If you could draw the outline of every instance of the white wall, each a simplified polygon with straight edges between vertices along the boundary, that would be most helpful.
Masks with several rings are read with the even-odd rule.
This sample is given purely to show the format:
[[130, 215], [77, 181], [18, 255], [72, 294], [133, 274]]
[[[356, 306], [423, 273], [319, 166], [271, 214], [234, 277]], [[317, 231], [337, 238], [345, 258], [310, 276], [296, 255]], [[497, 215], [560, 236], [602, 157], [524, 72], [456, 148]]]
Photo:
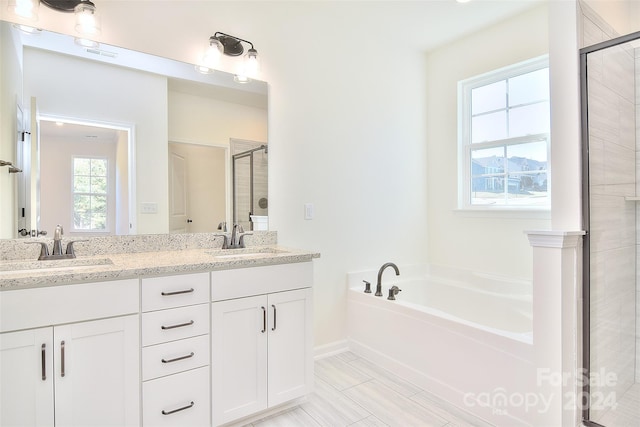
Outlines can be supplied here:
[[208, 96], [199, 96], [170, 90], [168, 94], [168, 131], [170, 140], [229, 147], [229, 138], [247, 139], [264, 142], [268, 141], [267, 124], [267, 110], [214, 99]]
[[517, 277], [530, 278], [532, 274], [532, 251], [523, 230], [550, 228], [550, 211], [545, 215], [540, 213], [474, 212], [457, 210], [458, 192], [458, 156], [457, 85], [459, 81], [548, 53], [548, 9], [545, 4], [534, 9], [439, 48], [429, 54], [427, 71], [428, 81], [427, 93], [428, 99], [427, 119], [428, 127], [428, 169], [429, 195], [428, 200], [429, 234], [429, 261], [433, 263], [480, 271], [499, 273]]
[[[160, 168], [156, 165], [166, 165], [168, 156], [167, 114], [167, 83], [165, 77], [110, 66], [30, 48], [25, 48], [25, 98], [36, 96], [40, 114], [128, 125], [135, 125], [137, 203], [153, 202], [158, 204], [158, 214], [138, 215], [137, 232], [141, 234], [168, 232], [168, 193], [167, 188], [168, 172], [166, 167]], [[60, 76], [54, 83], [42, 69], [51, 70], [53, 75]]]

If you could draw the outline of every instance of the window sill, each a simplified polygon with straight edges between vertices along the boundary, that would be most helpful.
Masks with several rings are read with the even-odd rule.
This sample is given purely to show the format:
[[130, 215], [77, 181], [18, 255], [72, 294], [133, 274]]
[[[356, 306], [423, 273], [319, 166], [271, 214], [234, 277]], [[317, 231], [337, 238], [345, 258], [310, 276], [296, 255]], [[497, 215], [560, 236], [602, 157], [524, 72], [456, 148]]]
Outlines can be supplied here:
[[457, 208], [452, 211], [458, 216], [472, 218], [487, 218], [498, 219], [502, 218], [515, 219], [524, 219], [547, 220], [551, 220], [551, 210], [548, 208], [511, 208], [507, 207], [501, 208], [482, 208]]

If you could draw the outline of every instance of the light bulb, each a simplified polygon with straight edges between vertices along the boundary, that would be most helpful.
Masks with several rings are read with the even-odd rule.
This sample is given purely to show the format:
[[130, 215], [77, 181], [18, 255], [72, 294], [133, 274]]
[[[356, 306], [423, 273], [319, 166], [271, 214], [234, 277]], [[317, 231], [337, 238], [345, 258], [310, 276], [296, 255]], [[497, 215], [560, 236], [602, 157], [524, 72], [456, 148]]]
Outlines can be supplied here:
[[251, 77], [255, 78], [258, 74], [260, 70], [260, 63], [259, 63], [257, 50], [250, 48], [244, 58], [244, 74]]
[[8, 6], [9, 11], [20, 17], [30, 20], [35, 21], [38, 17], [37, 13], [38, 13], [39, 0], [10, 0]]
[[220, 41], [212, 37], [209, 41], [209, 44], [202, 59], [202, 65], [208, 68], [214, 69], [214, 68], [218, 67], [223, 51], [224, 47]]
[[100, 18], [96, 11], [95, 5], [89, 1], [83, 1], [74, 8], [74, 10], [76, 17], [76, 24], [75, 28], [78, 33], [85, 35], [95, 35], [100, 34], [101, 31]]

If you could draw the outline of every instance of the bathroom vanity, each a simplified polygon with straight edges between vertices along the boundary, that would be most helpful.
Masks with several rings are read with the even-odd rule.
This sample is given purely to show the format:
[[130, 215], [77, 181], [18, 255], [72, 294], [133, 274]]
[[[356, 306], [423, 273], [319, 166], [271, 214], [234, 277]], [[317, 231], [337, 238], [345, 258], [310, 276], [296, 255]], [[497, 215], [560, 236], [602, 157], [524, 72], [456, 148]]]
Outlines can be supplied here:
[[316, 253], [290, 250], [271, 245], [237, 250], [202, 248], [172, 251], [108, 254], [77, 259], [76, 265], [26, 268], [28, 261], [2, 261], [0, 268], [0, 425], [28, 425], [217, 426], [257, 414], [301, 397], [309, 392], [313, 382], [312, 331], [313, 259], [320, 256]]

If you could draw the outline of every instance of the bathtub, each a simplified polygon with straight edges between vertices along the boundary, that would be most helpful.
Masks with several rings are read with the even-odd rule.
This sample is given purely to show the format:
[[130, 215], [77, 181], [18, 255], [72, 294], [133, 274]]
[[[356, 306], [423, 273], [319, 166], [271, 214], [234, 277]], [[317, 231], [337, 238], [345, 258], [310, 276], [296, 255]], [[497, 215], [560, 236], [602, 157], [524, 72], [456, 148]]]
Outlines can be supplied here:
[[[532, 322], [532, 295], [531, 282], [487, 274], [429, 266], [399, 266], [402, 275], [396, 277], [391, 268], [383, 276], [383, 298], [364, 292], [363, 279], [370, 282], [374, 293], [378, 271], [352, 273], [348, 275], [347, 317], [349, 346], [351, 350], [430, 392], [445, 402], [497, 425], [527, 425], [531, 408], [515, 407], [498, 407], [489, 402], [498, 392], [512, 396], [524, 396], [536, 388], [536, 373], [534, 365]], [[388, 290], [394, 284], [401, 289], [394, 301], [387, 300]]]

